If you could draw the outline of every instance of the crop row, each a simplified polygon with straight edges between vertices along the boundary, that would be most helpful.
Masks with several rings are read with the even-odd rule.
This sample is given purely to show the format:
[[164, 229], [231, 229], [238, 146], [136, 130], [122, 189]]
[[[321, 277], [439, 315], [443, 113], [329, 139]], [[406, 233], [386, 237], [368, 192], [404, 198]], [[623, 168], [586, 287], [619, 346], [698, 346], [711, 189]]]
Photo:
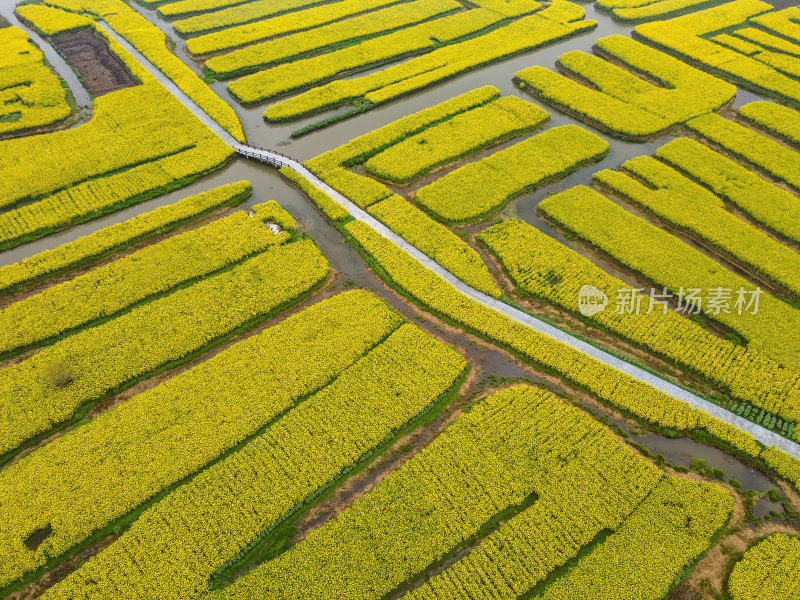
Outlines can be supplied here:
[[633, 2], [614, 0], [605, 0], [597, 3], [597, 7], [611, 12], [616, 20], [627, 23], [638, 23], [657, 19], [662, 20], [667, 19], [693, 11], [710, 7], [725, 2], [725, 0], [637, 0]]
[[375, 155], [364, 163], [365, 171], [377, 177], [396, 183], [407, 183], [429, 172], [437, 167], [473, 153], [496, 142], [513, 137], [532, 130], [548, 119], [549, 115], [539, 107], [510, 95], [457, 115], [401, 142]]
[[800, 538], [783, 533], [776, 533], [765, 538], [746, 551], [743, 557], [734, 567], [728, 582], [728, 590], [733, 600], [757, 600], [763, 598], [774, 600], [789, 600], [800, 597]]
[[800, 26], [797, 25], [800, 20], [800, 7], [792, 6], [784, 9], [758, 15], [752, 18], [752, 22], [763, 28], [774, 32], [778, 35], [788, 39], [800, 43]]
[[[365, 99], [376, 105], [419, 90], [459, 74], [470, 71], [494, 62], [565, 39], [596, 27], [596, 22], [583, 20], [584, 8], [570, 2], [559, 0], [538, 13], [521, 18], [505, 26], [493, 29], [487, 33], [457, 42], [458, 37], [467, 35], [469, 29], [461, 27], [439, 28], [442, 20], [431, 22], [437, 26], [431, 35], [444, 46], [423, 55], [374, 73], [342, 81], [335, 81], [307, 91], [297, 96], [275, 104], [265, 111], [265, 118], [270, 121], [283, 121], [293, 119], [359, 99]], [[474, 21], [479, 15], [484, 27], [473, 26], [472, 30], [476, 32], [496, 22], [501, 15], [488, 9], [476, 9], [457, 15]], [[269, 86], [254, 82], [247, 94], [254, 102], [266, 97], [260, 89], [269, 90]], [[389, 35], [373, 42], [379, 46], [390, 43]], [[369, 60], [381, 56], [387, 59], [385, 48]], [[397, 42], [399, 48], [405, 47], [408, 41], [404, 38]], [[309, 67], [302, 61], [297, 61], [296, 68]], [[261, 75], [271, 79], [273, 75]]]
[[210, 467], [142, 514], [124, 535], [45, 594], [42, 598], [107, 598], [109, 593], [118, 598], [143, 596], [185, 600], [207, 595], [210, 576], [230, 559], [237, 556], [298, 507], [312, 499], [360, 461], [371, 455], [387, 438], [434, 403], [456, 383], [467, 364], [455, 350], [440, 343], [408, 323], [340, 375], [335, 381], [290, 411], [249, 444]]
[[463, 295], [434, 273], [421, 265], [391, 242], [383, 238], [362, 222], [352, 221], [344, 227], [345, 232], [367, 253], [394, 284], [428, 308], [501, 346], [510, 349], [525, 359], [552, 371], [597, 395], [602, 401], [650, 423], [690, 433], [701, 428], [741, 452], [757, 457], [762, 449], [750, 435], [702, 412], [566, 345], [531, 329]]
[[110, 318], [131, 306], [202, 278], [263, 251], [271, 245], [287, 242], [288, 232], [273, 233], [258, 219], [249, 217], [243, 210], [231, 215], [141, 249], [70, 280], [54, 286], [0, 309], [0, 355], [7, 355], [34, 346], [92, 323], [97, 320]]
[[[513, 600], [532, 590], [538, 591], [536, 598], [559, 600], [590, 597], [597, 600], [656, 600], [664, 597], [682, 570], [695, 561], [708, 548], [716, 531], [723, 526], [732, 509], [732, 497], [718, 487], [672, 477], [662, 479], [642, 503], [620, 524], [619, 510], [608, 506], [621, 501], [629, 507], [629, 498], [619, 497], [617, 485], [605, 490], [607, 482], [590, 467], [578, 464], [553, 491], [560, 492], [561, 497], [542, 500], [494, 533], [462, 559], [409, 594], [409, 600], [447, 600], [468, 597], [474, 600]], [[613, 478], [634, 476], [615, 472]], [[587, 488], [579, 477], [588, 479]]]
[[557, 61], [558, 67], [588, 85], [540, 66], [535, 66], [518, 72], [515, 77], [523, 89], [550, 103], [566, 109], [580, 118], [616, 134], [634, 138], [654, 135], [673, 125], [715, 110], [732, 99], [736, 91], [735, 87], [688, 65], [675, 58], [621, 35], [614, 35], [599, 39], [594, 46], [595, 51], [620, 62], [634, 71], [641, 73], [660, 82], [663, 87], [648, 82], [625, 69], [599, 57], [576, 50], [561, 55]]
[[[348, 598], [381, 599], [496, 522], [498, 515], [510, 514], [512, 518], [474, 548], [467, 557], [496, 549], [497, 570], [470, 572], [475, 585], [472, 591], [493, 590], [493, 577], [503, 571], [508, 578], [521, 583], [519, 593], [527, 592], [527, 571], [539, 562], [522, 548], [515, 561], [509, 560], [514, 550], [508, 547], [510, 531], [539, 520], [568, 521], [571, 525], [563, 545], [572, 548], [548, 548], [545, 540], [537, 540], [535, 528], [530, 527], [530, 544], [536, 545], [542, 559], [558, 564], [586, 544], [585, 531], [618, 527], [657, 484], [662, 472], [635, 455], [603, 427], [578, 410], [541, 390], [518, 385], [483, 399], [449, 426], [438, 438], [364, 496], [294, 548], [235, 582], [219, 595], [226, 600], [250, 599], [257, 593], [271, 600], [277, 598]], [[451, 567], [436, 577], [448, 581], [457, 567]], [[420, 597], [417, 589], [409, 597]]]
[[605, 156], [609, 148], [608, 143], [593, 133], [574, 125], [566, 125], [550, 129], [476, 161], [458, 168], [417, 191], [415, 201], [439, 218], [447, 222], [463, 222], [479, 220], [501, 207], [509, 200], [550, 180], [563, 177], [590, 162], [594, 162]]
[[800, 146], [800, 112], [785, 106], [771, 102], [757, 101], [740, 107], [738, 112], [740, 116]]
[[[0, 500], [10, 513], [1, 530], [3, 555], [0, 587], [59, 555], [175, 483], [184, 479], [238, 444], [314, 392], [327, 385], [400, 326], [403, 320], [373, 295], [360, 291], [341, 294], [312, 306], [274, 326], [231, 347], [170, 380], [132, 398], [88, 422], [70, 434], [57, 438], [0, 473]], [[29, 535], [49, 524], [53, 530], [42, 545], [31, 551], [23, 542]]]
[[[765, 48], [779, 51], [783, 53], [796, 56], [800, 55], [800, 45], [789, 41], [784, 37], [780, 37], [759, 28], [753, 27], [748, 27], [735, 30], [736, 37], [753, 43], [757, 45], [760, 52]], [[769, 19], [773, 19], [787, 13], [784, 11], [779, 11], [761, 15], [751, 20], [755, 24], [760, 25]], [[800, 37], [794, 35], [786, 37], [794, 38], [796, 42], [800, 41]], [[783, 24], [789, 24], [790, 20], [782, 21]]]
[[[680, 290], [700, 289], [707, 298], [702, 307], [703, 311], [743, 335], [748, 341], [749, 345], [785, 366], [799, 368], [797, 344], [793, 331], [800, 326], [800, 311], [766, 292], [761, 292], [756, 314], [742, 306], [741, 315], [734, 306], [737, 290], [753, 292], [756, 286], [722, 266], [718, 262], [669, 233], [632, 214], [588, 187], [579, 186], [546, 199], [538, 206], [544, 213], [613, 257], [624, 265], [642, 274], [658, 286], [664, 286], [677, 296]], [[761, 406], [791, 421], [800, 421], [800, 404], [785, 405], [773, 407]], [[714, 309], [707, 291], [716, 289], [729, 290], [728, 311]], [[744, 296], [746, 305], [749, 298]]]
[[[499, 91], [494, 86], [484, 86], [425, 109], [358, 137], [343, 145], [307, 161], [306, 166], [329, 185], [363, 208], [390, 197], [392, 193], [386, 186], [372, 179], [352, 172], [347, 169], [362, 164], [375, 155], [407, 138], [420, 133], [459, 114], [493, 101], [499, 97]], [[328, 217], [335, 221], [344, 220], [348, 215], [347, 211], [323, 193], [318, 191], [288, 169], [282, 169], [282, 173], [304, 191]]]
[[794, 194], [766, 181], [745, 167], [719, 153], [714, 151], [706, 145], [689, 138], [680, 137], [656, 149], [656, 157], [672, 165], [692, 178], [706, 186], [717, 195], [732, 203], [756, 220], [773, 230], [795, 241], [800, 243], [800, 204]]
[[[748, 35], [747, 31], [757, 31], [751, 28], [736, 31], [736, 35], [722, 34], [714, 36], [711, 40], [740, 53], [769, 67], [774, 68], [777, 72], [793, 77], [800, 76], [800, 61], [797, 57], [767, 49], [759, 43], [754, 43], [749, 39], [760, 37]], [[791, 44], [776, 37], [784, 44], [791, 45]], [[792, 45], [795, 49], [800, 47]], [[763, 35], [770, 36], [765, 32]], [[744, 32], [743, 36], [740, 32]]]
[[670, 310], [665, 313], [658, 307], [650, 312], [646, 295], [638, 313], [617, 312], [613, 305], [620, 289], [630, 288], [624, 282], [608, 274], [588, 259], [524, 222], [513, 220], [496, 225], [480, 233], [479, 238], [499, 259], [504, 269], [521, 289], [576, 314], [580, 313], [579, 292], [582, 285], [591, 285], [602, 291], [609, 299], [609, 307], [590, 318], [599, 325], [701, 374], [736, 397], [758, 406], [765, 406], [774, 411], [784, 404], [800, 406], [800, 374], [786, 369], [754, 349], [748, 349], [706, 332], [702, 327]]
[[2, 27], [0, 31], [0, 134], [18, 131], [53, 124], [65, 119], [71, 114], [72, 109], [68, 101], [68, 91], [57, 76], [50, 70], [41, 51], [33, 45], [27, 35], [21, 30], [15, 27]]
[[[159, 84], [152, 82], [112, 92], [95, 99], [92, 120], [78, 127], [50, 133], [0, 141], [0, 172], [5, 180], [15, 182], [15, 186], [4, 186], [0, 193], [0, 206], [7, 207], [24, 200], [36, 199], [96, 178], [113, 175], [146, 163], [173, 156], [202, 145], [209, 155], [208, 165], [219, 163], [224, 143], [203, 126], [193, 115]], [[159, 106], [160, 111], [151, 111], [152, 106]]]
[[241, 125], [232, 107], [218, 96], [185, 64], [167, 47], [165, 34], [135, 10], [120, 0], [51, 0], [47, 3], [71, 11], [93, 14], [97, 18], [101, 18], [115, 31], [124, 38], [171, 80], [194, 102], [229, 133], [240, 142], [244, 142], [245, 138]]
[[327, 172], [343, 166], [352, 167], [362, 164], [376, 154], [408, 138], [457, 115], [496, 100], [501, 94], [495, 86], [482, 86], [402, 118], [351, 140], [347, 143], [324, 153], [306, 162], [305, 165], [321, 177]]
[[[282, 13], [287, 13], [315, 6], [320, 0], [256, 0], [249, 2], [241, 2], [234, 6], [227, 7], [204, 14], [200, 14], [176, 21], [174, 25], [175, 31], [183, 36], [195, 35], [214, 31], [224, 28], [277, 18], [281, 20]], [[334, 15], [329, 19], [325, 18], [319, 10], [309, 13], [308, 27], [351, 14], [347, 8], [343, 13], [340, 7], [328, 8], [329, 14]], [[179, 2], [159, 8], [159, 12], [163, 15], [169, 17], [182, 17], [181, 12], [189, 8], [194, 9], [183, 13], [194, 12], [198, 3], [187, 3]], [[389, 0], [373, 0], [386, 4]]]
[[488, 269], [478, 253], [454, 233], [450, 231], [410, 204], [400, 196], [394, 195], [369, 207], [368, 212], [386, 225], [393, 231], [470, 286], [492, 297], [499, 298], [501, 293], [494, 283]]
[[[0, 188], [0, 206], [22, 205], [0, 214], [0, 248], [12, 247], [69, 225], [87, 220], [129, 204], [147, 199], [183, 185], [221, 166], [232, 154], [232, 149], [202, 124], [152, 77], [137, 61], [87, 17], [74, 16], [103, 39], [142, 84], [109, 93], [95, 99], [93, 117], [88, 123], [72, 129], [0, 142], [0, 173], [18, 185]], [[25, 13], [31, 21], [41, 20], [41, 13]], [[50, 7], [44, 7], [49, 13], [70, 14]], [[105, 148], [102, 153], [95, 152], [97, 147]], [[25, 5], [20, 10], [34, 7]]]
[[691, 120], [686, 123], [688, 127], [735, 155], [739, 156], [761, 168], [769, 174], [796, 189], [800, 189], [800, 152], [785, 146], [745, 126], [715, 114], [709, 114]]
[[800, 255], [729, 211], [721, 198], [699, 184], [684, 176], [671, 167], [651, 157], [639, 156], [623, 163], [620, 171], [604, 170], [595, 173], [594, 180], [652, 212], [668, 222], [693, 233], [765, 275], [795, 294], [800, 295]]
[[663, 48], [712, 72], [723, 76], [763, 94], [788, 100], [794, 103], [800, 102], [800, 84], [797, 80], [758, 60], [708, 39], [703, 36], [747, 26], [750, 19], [773, 9], [772, 5], [760, 0], [736, 0], [720, 6], [668, 20], [642, 24], [634, 28], [634, 35], [649, 42], [658, 47]]
[[197, 178], [217, 169], [227, 161], [232, 151], [225, 144], [208, 138], [207, 142], [171, 156], [146, 162], [128, 169], [96, 178], [92, 178], [28, 204], [0, 213], [0, 248], [5, 249], [48, 234], [53, 231], [76, 223], [83, 222], [122, 207], [154, 197], [183, 186]]
[[309, 239], [275, 247], [229, 270], [141, 306], [96, 327], [79, 332], [0, 372], [0, 452], [9, 452], [27, 440], [72, 417], [79, 408], [153, 372], [185, 361], [222, 338], [253, 322], [261, 320], [306, 294], [328, 274], [328, 262]]
[[728, 522], [734, 507], [734, 500], [730, 494], [716, 485], [698, 483], [686, 479], [670, 477], [663, 480], [634, 513], [617, 531], [599, 544], [563, 577], [553, 582], [542, 596], [542, 600], [563, 600], [579, 597], [589, 597], [595, 600], [658, 600], [665, 597], [685, 570], [704, 554], [713, 541], [716, 534]]
[[[184, 18], [191, 15], [217, 11], [248, 3], [253, 0], [180, 0], [176, 1], [152, 0], [138, 0], [141, 4], [158, 6], [158, 12], [162, 17], [170, 19]], [[313, 0], [281, 0], [277, 2], [272, 2], [279, 12], [297, 9], [309, 4], [314, 4]]]
[[15, 9], [16, 15], [29, 24], [40, 33], [46, 36], [52, 36], [56, 34], [83, 28], [94, 29], [94, 21], [87, 16], [61, 10], [42, 4], [20, 4]]
[[119, 251], [143, 239], [171, 230], [192, 219], [225, 206], [235, 206], [251, 193], [250, 183], [245, 181], [225, 185], [140, 214], [120, 223], [109, 226], [52, 249], [28, 257], [19, 262], [0, 267], [0, 291], [9, 291], [94, 261], [110, 253]]
[[393, 6], [392, 0], [348, 0], [340, 2], [312, 7], [299, 12], [294, 12], [247, 24], [191, 38], [186, 43], [187, 49], [196, 56], [219, 52], [236, 48], [240, 49], [221, 56], [210, 58], [204, 65], [222, 77], [250, 70], [331, 45], [375, 34], [417, 22], [452, 10], [459, 5], [451, 0], [418, 0]]
[[343, 73], [398, 59], [407, 54], [433, 50], [437, 45], [478, 32], [502, 20], [500, 15], [480, 8], [449, 15], [381, 36], [368, 39], [356, 44], [331, 52], [279, 65], [244, 77], [229, 84], [228, 89], [235, 98], [245, 104], [253, 104], [283, 95], [293, 91], [329, 80]]

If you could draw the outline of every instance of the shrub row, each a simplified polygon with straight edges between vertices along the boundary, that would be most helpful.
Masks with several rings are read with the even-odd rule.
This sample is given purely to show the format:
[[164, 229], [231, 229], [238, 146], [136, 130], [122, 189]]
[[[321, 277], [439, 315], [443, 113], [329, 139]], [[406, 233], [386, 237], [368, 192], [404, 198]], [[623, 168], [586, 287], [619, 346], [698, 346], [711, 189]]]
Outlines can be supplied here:
[[[343, 81], [335, 81], [307, 91], [297, 96], [272, 105], [265, 111], [267, 121], [283, 121], [293, 119], [359, 99], [364, 99], [379, 104], [419, 90], [449, 78], [506, 58], [550, 44], [596, 27], [596, 21], [583, 20], [584, 8], [569, 2], [559, 0], [538, 13], [521, 18], [505, 26], [493, 28], [487, 33], [459, 41], [460, 37], [491, 27], [502, 15], [487, 9], [476, 9], [450, 17], [445, 17], [453, 26], [441, 27], [443, 19], [431, 22], [432, 35], [443, 47], [380, 71]], [[395, 44], [401, 49], [410, 40], [385, 36], [374, 41], [379, 46]], [[263, 86], [259, 84], [249, 90], [251, 99], [263, 99], [264, 95], [258, 88], [269, 89], [269, 85]], [[303, 61], [298, 61], [295, 68], [309, 68]], [[281, 71], [264, 77], [283, 76], [288, 74]], [[456, 17], [462, 18], [463, 22], [455, 22]]]
[[[370, 293], [359, 291], [344, 293], [314, 305], [255, 336], [238, 343], [202, 363], [100, 415], [71, 434], [57, 438], [0, 473], [0, 497], [11, 512], [2, 532], [0, 587], [58, 556], [223, 454], [333, 380], [400, 326], [403, 320]], [[35, 551], [23, 544], [27, 536], [51, 523], [54, 530]], [[20, 497], [27, 499], [23, 504], [12, 501]]]
[[400, 196], [394, 195], [369, 207], [368, 212], [386, 225], [393, 231], [470, 286], [492, 297], [499, 298], [501, 294], [479, 254], [455, 234], [429, 217], [423, 212], [411, 205]]
[[513, 96], [507, 96], [457, 115], [450, 119], [408, 138], [372, 157], [364, 163], [365, 171], [375, 176], [397, 183], [407, 183], [429, 172], [436, 167], [474, 153], [480, 149], [502, 140], [533, 130], [549, 118], [548, 114], [537, 106]]
[[599, 160], [608, 153], [609, 146], [607, 142], [594, 134], [575, 125], [566, 125], [553, 128], [455, 170], [417, 191], [415, 200], [438, 218], [448, 222], [464, 222], [482, 219], [505, 204], [508, 200], [550, 180], [562, 177], [588, 163]]
[[334, 382], [296, 407], [241, 450], [216, 463], [142, 514], [124, 535], [43, 595], [46, 600], [75, 597], [106, 598], [110, 588], [117, 597], [153, 594], [165, 599], [196, 598], [208, 593], [208, 578], [227, 560], [240, 556], [267, 532], [370, 455], [407, 423], [415, 419], [456, 383], [467, 364], [455, 350], [440, 343], [408, 323], [340, 375]]
[[[656, 159], [646, 156], [640, 156], [622, 163], [621, 171], [602, 170], [594, 174], [594, 180], [647, 209], [666, 221], [689, 231], [748, 265], [795, 294], [800, 295], [800, 255], [729, 211], [720, 197]], [[783, 215], [776, 215], [777, 220]]]
[[731, 393], [735, 397], [777, 413], [783, 405], [795, 406], [793, 414], [800, 415], [800, 373], [790, 371], [755, 350], [745, 348], [707, 332], [697, 324], [671, 310], [664, 313], [660, 306], [648, 313], [648, 298], [643, 298], [640, 313], [619, 313], [613, 305], [620, 289], [629, 288], [624, 282], [608, 274], [588, 259], [524, 222], [512, 219], [480, 232], [479, 238], [497, 257], [516, 285], [526, 292], [558, 305], [576, 315], [580, 315], [579, 292], [582, 285], [591, 285], [604, 292], [609, 299], [609, 307], [591, 317], [593, 322], [678, 363], [683, 364]]
[[34, 46], [24, 31], [14, 27], [1, 27], [0, 32], [0, 134], [4, 134], [53, 124], [65, 119], [73, 112], [67, 97], [69, 93], [57, 75], [52, 72], [40, 50]]
[[121, 250], [145, 238], [169, 231], [192, 219], [222, 207], [239, 205], [251, 192], [249, 181], [241, 181], [222, 186], [140, 214], [125, 221], [104, 228], [52, 249], [30, 256], [19, 262], [0, 267], [0, 292], [7, 292], [94, 261], [110, 253]]
[[26, 441], [71, 418], [79, 408], [158, 370], [183, 362], [245, 326], [263, 319], [305, 295], [327, 276], [328, 265], [324, 257], [309, 239], [275, 247], [229, 270], [137, 308], [101, 325], [79, 332], [0, 372], [0, 452], [7, 453]]

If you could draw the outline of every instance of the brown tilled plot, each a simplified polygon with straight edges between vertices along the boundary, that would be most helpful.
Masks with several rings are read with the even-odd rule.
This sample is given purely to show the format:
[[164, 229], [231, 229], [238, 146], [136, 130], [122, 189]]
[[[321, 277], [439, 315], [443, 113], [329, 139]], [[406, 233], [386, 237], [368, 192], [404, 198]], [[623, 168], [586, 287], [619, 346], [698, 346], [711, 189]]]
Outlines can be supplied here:
[[52, 38], [53, 45], [65, 58], [70, 65], [77, 70], [88, 92], [94, 97], [141, 83], [132, 74], [119, 57], [112, 53], [106, 41], [87, 30], [81, 30], [57, 35]]

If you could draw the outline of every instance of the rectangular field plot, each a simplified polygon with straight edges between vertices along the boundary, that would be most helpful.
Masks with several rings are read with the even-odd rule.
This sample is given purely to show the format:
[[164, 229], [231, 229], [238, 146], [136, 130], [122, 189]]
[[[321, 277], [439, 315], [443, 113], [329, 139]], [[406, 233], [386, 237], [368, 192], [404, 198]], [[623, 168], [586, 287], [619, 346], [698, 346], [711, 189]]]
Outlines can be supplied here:
[[[800, 385], [800, 371], [787, 369], [754, 348], [745, 348], [709, 333], [696, 323], [672, 310], [664, 311], [660, 308], [647, 312], [649, 297], [642, 295], [642, 312], [630, 313], [615, 310], [613, 304], [621, 289], [632, 289], [622, 281], [612, 276], [583, 256], [533, 227], [519, 220], [509, 220], [482, 231], [478, 237], [497, 256], [506, 272], [521, 290], [559, 306], [576, 315], [580, 314], [579, 298], [581, 286], [591, 285], [605, 293], [610, 302], [607, 308], [590, 317], [594, 322], [660, 355], [687, 366], [730, 393], [735, 398], [763, 409], [753, 411], [753, 419], [764, 423], [769, 413], [800, 416], [800, 400], [794, 390]], [[785, 436], [792, 437], [794, 424], [779, 418], [770, 427]]]
[[47, 277], [59, 274], [85, 264], [93, 262], [110, 253], [121, 250], [145, 238], [169, 231], [192, 219], [225, 206], [238, 205], [250, 192], [250, 183], [245, 181], [222, 186], [136, 216], [128, 220], [102, 229], [57, 247], [26, 258], [20, 262], [0, 267], [0, 293], [5, 293], [36, 282]]
[[[267, 110], [264, 117], [270, 121], [285, 121], [348, 104], [361, 111], [482, 66], [558, 41], [595, 27], [596, 22], [584, 20], [584, 9], [564, 0], [545, 7], [533, 0], [483, 1], [467, 6], [451, 0], [343, 0], [318, 4], [293, 0], [286, 2], [215, 3], [179, 2], [160, 7], [163, 15], [196, 14], [175, 22], [175, 31], [190, 36], [185, 45], [192, 55], [208, 57], [203, 68], [217, 76], [245, 75], [227, 86], [233, 96], [247, 106], [301, 92], [295, 97], [282, 100]], [[374, 73], [350, 78], [351, 74], [379, 67]], [[324, 120], [313, 127], [323, 127], [329, 123]]]
[[96, 35], [142, 84], [111, 92], [95, 99], [93, 114], [89, 121], [72, 129], [23, 138], [0, 141], [0, 175], [16, 182], [14, 186], [4, 186], [0, 191], [0, 206], [7, 209], [0, 216], [0, 250], [12, 247], [76, 223], [82, 222], [124, 206], [170, 191], [222, 166], [232, 154], [232, 149], [202, 123], [114, 41], [107, 38], [98, 31]]
[[227, 217], [138, 250], [129, 255], [0, 309], [0, 355], [4, 356], [44, 342], [90, 324], [99, 319], [106, 319], [149, 298], [156, 297], [241, 262], [273, 245], [286, 242], [289, 238], [289, 232], [274, 233], [260, 220], [240, 211]]
[[[729, 270], [713, 259], [667, 232], [634, 215], [590, 188], [580, 186], [546, 199], [538, 207], [548, 216], [609, 254], [627, 267], [639, 272], [659, 286], [664, 286], [676, 294], [681, 288], [707, 290], [730, 289], [733, 300], [737, 290], [754, 291], [756, 286]], [[800, 323], [800, 311], [771, 294], [761, 292], [757, 314], [743, 311], [715, 309], [713, 305], [703, 307], [710, 317], [729, 326], [744, 337], [750, 346], [772, 358], [780, 364], [796, 369], [800, 368], [795, 332]], [[788, 419], [797, 420], [797, 416], [785, 414]]]
[[118, 599], [150, 595], [185, 599], [206, 597], [209, 581], [216, 572], [237, 559], [288, 515], [329, 487], [361, 461], [366, 459], [396, 432], [454, 389], [467, 364], [455, 350], [434, 340], [413, 325], [405, 324], [341, 373], [331, 384], [315, 393], [274, 422], [253, 440], [202, 472], [143, 513], [126, 534], [45, 594], [44, 598], [105, 598], [110, 588]]
[[[600, 424], [545, 392], [518, 385], [483, 399], [455, 421], [436, 440], [339, 515], [284, 554], [244, 576], [220, 593], [223, 599], [247, 599], [257, 593], [267, 598], [314, 600], [333, 597], [379, 599], [412, 582], [407, 598], [463, 598], [467, 589], [472, 598], [517, 598], [542, 582], [547, 597], [584, 597], [579, 592], [600, 585], [608, 586], [603, 598], [660, 599], [681, 569], [704, 551], [714, 533], [724, 524], [733, 506], [732, 498], [719, 487], [666, 477], [658, 469], [635, 455]], [[472, 540], [479, 542], [468, 553], [415, 590], [414, 582], [447, 555]], [[628, 570], [623, 578], [607, 578], [604, 567], [613, 564], [613, 550], [625, 548], [640, 568]], [[550, 582], [546, 576], [584, 550], [584, 555], [562, 580]], [[638, 536], [649, 548], [639, 553]]]
[[[275, 246], [225, 271], [136, 308], [100, 325], [77, 332], [0, 372], [0, 453], [7, 453], [28, 440], [73, 417], [78, 410], [155, 372], [184, 362], [228, 336], [266, 318], [305, 296], [327, 277], [329, 265], [311, 240], [300, 240], [293, 243]], [[55, 371], [68, 373], [68, 384], [59, 377], [51, 374]]]
[[[6, 555], [0, 583], [13, 580], [73, 546], [229, 450], [338, 377], [401, 326], [403, 320], [372, 295], [361, 291], [341, 294], [310, 307], [263, 332], [233, 345], [205, 362], [99, 416], [72, 433], [58, 438], [1, 473], [0, 478], [0, 501], [15, 513], [2, 533]], [[55, 524], [46, 544], [31, 550], [23, 542], [30, 532], [44, 528], [48, 523]], [[12, 498], [23, 496], [27, 502], [15, 503]]]

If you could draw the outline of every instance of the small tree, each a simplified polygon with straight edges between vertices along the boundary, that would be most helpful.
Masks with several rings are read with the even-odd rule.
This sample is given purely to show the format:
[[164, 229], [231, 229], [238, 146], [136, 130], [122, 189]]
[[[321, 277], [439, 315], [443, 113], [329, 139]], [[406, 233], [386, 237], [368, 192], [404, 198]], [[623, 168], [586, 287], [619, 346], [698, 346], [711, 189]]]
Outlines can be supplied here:
[[300, 237], [304, 239], [309, 235], [312, 228], [312, 222], [307, 218], [302, 218], [297, 221], [295, 230]]

